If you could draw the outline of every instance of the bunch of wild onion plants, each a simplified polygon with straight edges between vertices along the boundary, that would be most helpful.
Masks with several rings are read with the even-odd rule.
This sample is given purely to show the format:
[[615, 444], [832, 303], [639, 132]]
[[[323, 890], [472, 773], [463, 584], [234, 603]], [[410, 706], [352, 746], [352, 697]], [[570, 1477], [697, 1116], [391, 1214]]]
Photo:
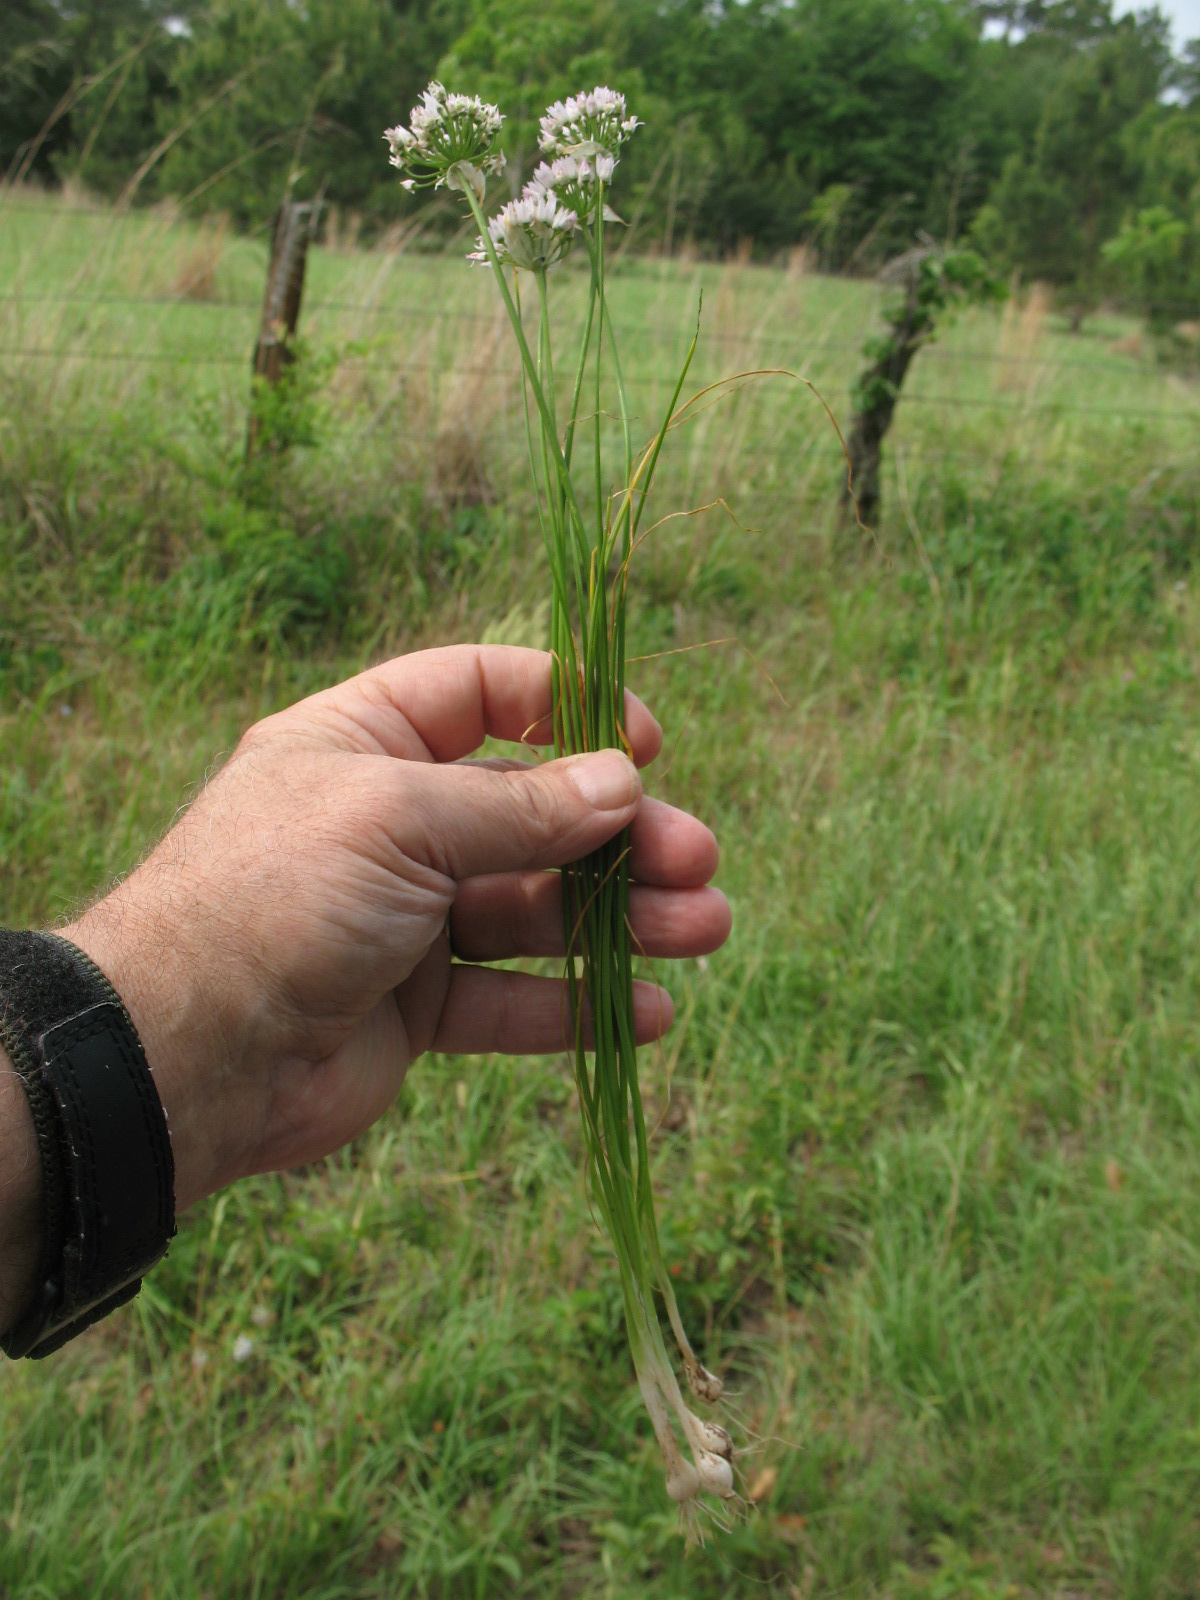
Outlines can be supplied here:
[[[491, 268], [513, 327], [523, 367], [527, 442], [552, 586], [553, 736], [557, 755], [624, 747], [626, 588], [655, 472], [695, 347], [694, 339], [661, 425], [647, 445], [635, 454], [627, 398], [606, 290], [605, 226], [615, 219], [606, 201], [623, 142], [638, 126], [620, 95], [602, 87], [551, 106], [540, 123], [544, 160], [523, 192], [488, 222], [482, 209], [487, 174], [499, 171], [504, 159], [494, 147], [501, 119], [496, 109], [434, 83], [412, 113], [411, 125], [387, 131], [393, 159], [408, 186], [443, 185], [463, 193], [481, 233], [471, 259]], [[570, 976], [573, 1061], [584, 1125], [591, 1198], [615, 1245], [631, 1351], [640, 1387], [666, 1464], [668, 1494], [681, 1505], [689, 1531], [696, 1531], [695, 1500], [701, 1488], [727, 1501], [734, 1496], [731, 1442], [727, 1431], [694, 1415], [683, 1397], [665, 1347], [653, 1293], [661, 1294], [693, 1395], [710, 1402], [720, 1398], [721, 1382], [699, 1364], [686, 1338], [659, 1244], [634, 1032], [633, 943], [629, 918], [629, 841], [627, 832], [562, 872], [563, 910]], [[570, 389], [563, 400], [557, 392], [547, 275], [580, 243], [588, 255], [589, 283]], [[607, 491], [603, 450], [606, 376], [610, 371], [621, 425], [621, 487]], [[532, 279], [536, 297], [536, 336], [531, 347], [517, 293], [522, 275]], [[575, 471], [576, 450], [585, 427], [593, 432], [590, 472]], [[591, 1057], [585, 1045], [585, 998], [593, 1035]], [[677, 1422], [692, 1458], [680, 1449]]]

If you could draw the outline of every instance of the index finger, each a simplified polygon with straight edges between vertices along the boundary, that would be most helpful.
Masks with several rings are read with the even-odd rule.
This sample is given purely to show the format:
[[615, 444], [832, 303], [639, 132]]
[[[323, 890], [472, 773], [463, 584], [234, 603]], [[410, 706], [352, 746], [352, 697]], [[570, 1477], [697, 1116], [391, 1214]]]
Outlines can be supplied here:
[[[290, 724], [306, 724], [333, 747], [412, 760], [453, 762], [477, 750], [486, 737], [538, 745], [552, 743], [552, 658], [548, 652], [510, 646], [460, 645], [424, 650], [393, 659], [296, 704], [281, 716]], [[643, 703], [627, 690], [624, 728], [638, 766], [652, 762], [662, 746], [662, 730]]]

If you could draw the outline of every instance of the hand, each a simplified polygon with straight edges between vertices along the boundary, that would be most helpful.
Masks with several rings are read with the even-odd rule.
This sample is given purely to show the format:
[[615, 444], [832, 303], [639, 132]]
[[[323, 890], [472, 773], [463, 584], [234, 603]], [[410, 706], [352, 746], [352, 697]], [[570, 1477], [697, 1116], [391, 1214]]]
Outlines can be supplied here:
[[[253, 726], [228, 762], [140, 868], [63, 933], [90, 955], [122, 995], [140, 1034], [171, 1124], [179, 1210], [239, 1177], [318, 1159], [364, 1131], [392, 1102], [412, 1061], [425, 1051], [534, 1053], [562, 1051], [569, 1008], [562, 981], [468, 963], [565, 954], [558, 879], [546, 870], [582, 856], [631, 823], [632, 922], [636, 938], [651, 957], [700, 955], [722, 944], [731, 923], [725, 898], [706, 884], [717, 866], [716, 840], [695, 818], [642, 795], [636, 768], [617, 751], [534, 765], [466, 762], [486, 737], [545, 744], [550, 739], [550, 657], [532, 650], [461, 646], [396, 659]], [[642, 703], [628, 696], [625, 728], [639, 766], [659, 753], [662, 732]], [[670, 999], [651, 985], [636, 986], [638, 1040], [656, 1038], [673, 1020]]]

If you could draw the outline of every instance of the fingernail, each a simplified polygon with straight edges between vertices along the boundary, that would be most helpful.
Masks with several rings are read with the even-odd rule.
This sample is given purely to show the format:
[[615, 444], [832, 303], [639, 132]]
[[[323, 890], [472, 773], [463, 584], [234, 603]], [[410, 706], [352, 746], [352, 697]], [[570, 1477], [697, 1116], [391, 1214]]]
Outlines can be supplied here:
[[641, 792], [640, 780], [632, 763], [619, 751], [608, 750], [569, 758], [566, 774], [586, 803], [596, 810], [619, 810], [635, 803]]

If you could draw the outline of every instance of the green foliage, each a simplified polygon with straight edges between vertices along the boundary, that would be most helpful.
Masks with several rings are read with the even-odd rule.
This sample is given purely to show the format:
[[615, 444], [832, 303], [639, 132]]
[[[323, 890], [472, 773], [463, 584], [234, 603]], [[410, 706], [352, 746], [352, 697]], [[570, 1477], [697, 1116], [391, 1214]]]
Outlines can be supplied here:
[[[978, 254], [968, 248], [946, 252], [929, 249], [918, 252], [915, 262], [903, 270], [903, 287], [894, 289], [883, 307], [882, 318], [889, 328], [887, 333], [871, 335], [862, 348], [874, 368], [885, 369], [902, 349], [911, 354], [935, 337], [939, 325], [962, 306], [1002, 298], [1003, 291]], [[870, 409], [882, 398], [896, 399], [895, 388], [869, 389], [870, 378], [862, 378], [855, 392], [855, 409]]]
[[1087, 307], [1097, 298], [1102, 245], [1112, 234], [1137, 187], [1138, 172], [1125, 139], [1127, 128], [1154, 102], [1164, 83], [1169, 61], [1161, 20], [1127, 18], [1112, 27], [1098, 28], [1093, 7], [1083, 20], [1087, 48], [1072, 51], [1043, 107], [1031, 151], [1009, 155], [987, 207], [976, 223], [975, 237], [982, 248], [999, 263], [1060, 287], [1077, 307]]
[[[350, 561], [344, 535], [320, 522], [289, 516], [289, 476], [296, 470], [291, 453], [318, 447], [325, 415], [321, 394], [339, 358], [335, 351], [313, 352], [303, 340], [294, 340], [278, 383], [255, 378], [249, 403], [255, 424], [254, 448], [227, 467], [226, 446], [208, 423], [206, 462], [210, 490], [201, 540], [164, 585], [153, 613], [164, 621], [163, 633], [191, 653], [215, 657], [232, 644], [250, 648], [279, 647], [306, 637], [338, 638], [346, 624]], [[153, 628], [145, 641], [152, 654], [161, 647]]]
[[0, 15], [0, 172], [48, 180], [76, 170], [84, 153], [96, 160], [84, 162], [89, 180], [105, 186], [108, 164], [127, 164], [125, 178], [152, 134], [157, 111], [173, 99], [169, 70], [180, 50], [176, 36], [163, 27], [168, 20], [186, 25], [203, 0], [80, 0], [60, 5], [38, 0], [18, 0]]
[[[810, 208], [830, 186], [852, 185], [855, 202], [844, 210], [834, 261], [840, 266], [873, 228], [876, 260], [910, 238], [915, 224], [940, 228], [946, 219], [928, 201], [938, 175], [948, 170], [956, 142], [952, 127], [963, 106], [976, 48], [975, 30], [959, 8], [930, 0], [805, 0], [788, 8], [763, 0], [717, 10], [699, 0], [674, 0], [659, 8], [630, 6], [628, 61], [641, 72], [649, 92], [679, 113], [691, 114], [707, 148], [708, 178], [680, 219], [693, 236], [730, 248], [746, 237], [772, 247], [806, 237], [810, 229]], [[650, 126], [645, 146], [668, 152], [669, 128]]]
[[1187, 223], [1172, 215], [1168, 207], [1160, 205], [1141, 210], [1124, 224], [1116, 236], [1105, 245], [1103, 255], [1131, 302], [1145, 309], [1154, 325], [1168, 324], [1190, 293], [1200, 290], [1196, 277], [1197, 240]]
[[833, 262], [841, 259], [847, 218], [854, 199], [854, 186], [847, 183], [834, 183], [824, 189], [811, 204], [807, 213], [807, 220], [812, 224], [812, 237], [821, 254], [822, 263], [828, 268]]
[[381, 131], [395, 119], [397, 98], [415, 94], [427, 78], [443, 39], [446, 23], [425, 17], [420, 7], [385, 7], [376, 0], [318, 0], [300, 9], [281, 0], [216, 0], [198, 24], [174, 76], [179, 109], [163, 107], [163, 130], [195, 118], [166, 159], [162, 182], [174, 194], [203, 196], [204, 207], [221, 206], [243, 224], [259, 225], [274, 201], [324, 192], [344, 205], [394, 212]]
[[1200, 107], [1185, 110], [1179, 107], [1156, 105], [1130, 125], [1126, 137], [1131, 156], [1135, 159], [1141, 174], [1141, 198], [1146, 203], [1167, 204], [1176, 214], [1186, 216], [1200, 210]]
[[[31, 168], [34, 177], [74, 177], [101, 194], [120, 194], [138, 171], [140, 200], [172, 195], [201, 210], [223, 209], [243, 228], [260, 229], [281, 197], [322, 195], [376, 230], [418, 210], [424, 229], [449, 232], [456, 216], [439, 194], [403, 199], [381, 157], [380, 130], [404, 116], [428, 78], [439, 72], [495, 99], [508, 116], [509, 184], [517, 186], [536, 160], [537, 119], [547, 101], [596, 81], [618, 81], [647, 125], [625, 164], [626, 209], [636, 245], [695, 243], [718, 254], [751, 243], [761, 252], [811, 242], [824, 269], [873, 269], [924, 232], [950, 243], [966, 232], [997, 267], [1052, 282], [1076, 308], [1091, 307], [1107, 285], [1103, 249], [1133, 210], [1164, 204], [1190, 227], [1196, 189], [1194, 114], [1186, 108], [1191, 67], [1171, 61], [1164, 24], [1155, 12], [1116, 18], [1110, 0], [794, 0], [752, 0], [718, 8], [702, 0], [592, 0], [584, 7], [566, 0], [314, 0], [300, 7], [283, 0], [85, 0], [66, 8], [25, 0], [0, 16], [0, 166], [14, 170], [50, 121]], [[1184, 103], [1161, 102], [1172, 81]], [[1007, 31], [981, 36], [985, 19]]]
[[348, 612], [346, 587], [351, 563], [342, 537], [319, 528], [304, 534], [270, 509], [232, 500], [214, 508], [200, 546], [163, 589], [161, 599], [173, 651], [180, 646], [212, 659], [225, 649], [279, 647], [318, 634], [326, 639], [338, 637]]
[[[176, 96], [171, 74], [180, 49], [177, 41], [154, 23], [137, 35], [125, 28], [102, 41], [91, 41], [84, 66], [90, 68], [96, 84], [81, 98], [70, 116], [71, 145], [55, 153], [55, 173], [61, 179], [74, 179], [99, 195], [119, 196], [136, 180], [139, 170], [158, 140], [157, 121], [173, 114]], [[157, 192], [157, 172], [150, 167], [148, 195]]]
[[1117, 289], [1160, 329], [1200, 313], [1200, 116], [1195, 108], [1156, 106], [1132, 124], [1127, 132], [1127, 146], [1141, 173], [1139, 197], [1143, 203], [1127, 214], [1118, 232], [1102, 249]]
[[[454, 226], [440, 195], [403, 201], [380, 156], [379, 131], [404, 116], [427, 79], [439, 71], [497, 100], [509, 119], [510, 183], [518, 184], [536, 159], [536, 121], [547, 101], [596, 81], [618, 80], [647, 126], [626, 164], [627, 207], [640, 243], [691, 240], [721, 252], [751, 240], [762, 251], [809, 240], [827, 267], [872, 267], [906, 246], [919, 229], [952, 242], [985, 208], [975, 235], [996, 261], [1094, 297], [1100, 249], [1134, 201], [1143, 165], [1138, 117], [1152, 110], [1166, 124], [1183, 120], [1186, 108], [1157, 103], [1169, 78], [1187, 84], [1187, 66], [1171, 63], [1161, 19], [1115, 19], [1108, 0], [986, 6], [955, 0], [757, 0], [716, 8], [701, 0], [591, 0], [588, 5], [527, 0], [314, 0], [300, 7], [283, 0], [91, 0], [66, 8], [25, 0], [0, 18], [0, 166], [11, 166], [59, 106], [61, 111], [33, 162], [35, 176], [76, 176], [100, 193], [117, 194], [146, 162], [138, 196], [172, 195], [257, 229], [283, 194], [324, 196], [378, 228], [417, 206], [434, 229]], [[1137, 204], [1168, 203], [1148, 169]], [[983, 18], [1008, 24], [1004, 37], [980, 37]]]
[[1200, 38], [1194, 38], [1185, 45], [1180, 59], [1176, 64], [1172, 74], [1175, 85], [1187, 106], [1195, 110], [1200, 104]]
[[[510, 168], [510, 184], [517, 190], [541, 157], [537, 150], [538, 121], [549, 103], [579, 91], [581, 86], [618, 79], [632, 106], [639, 84], [618, 68], [623, 6], [620, 0], [595, 0], [585, 8], [570, 0], [476, 0], [467, 28], [451, 42], [438, 71], [447, 82], [472, 85], [470, 91], [500, 106], [505, 115], [504, 145]], [[401, 120], [408, 112], [407, 101], [396, 111]]]
[[[69, 80], [69, 68], [64, 61], [66, 41], [62, 36], [61, 21], [50, 0], [30, 0], [26, 3], [6, 7], [0, 17], [0, 172], [15, 171], [28, 147], [52, 116], [55, 105]], [[65, 130], [61, 127], [56, 138], [35, 170], [38, 176], [49, 173], [49, 155], [62, 141]]]
[[[1119, 485], [1083, 498], [1065, 494], [1052, 481], [1025, 482], [1014, 474], [1014, 484], [1004, 497], [983, 497], [971, 483], [950, 475], [940, 486], [937, 518], [925, 548], [945, 593], [964, 609], [977, 606], [997, 622], [1033, 633], [1050, 627], [1053, 617], [1064, 627], [1081, 629], [1097, 645], [1107, 629], [1165, 628], [1158, 601], [1163, 583], [1190, 569], [1200, 555], [1198, 528], [1187, 485], [1169, 485], [1148, 505]], [[919, 573], [909, 574], [904, 581], [913, 590], [920, 582]]]
[[241, 494], [251, 505], [272, 504], [279, 498], [279, 472], [285, 467], [288, 451], [316, 447], [326, 415], [322, 393], [340, 359], [354, 351], [327, 349], [316, 353], [301, 336], [289, 340], [280, 377], [275, 383], [257, 375], [253, 378], [250, 405], [253, 433], [253, 448], [248, 450], [237, 479]]
[[1008, 158], [993, 196], [976, 218], [971, 235], [984, 254], [1004, 266], [1019, 269], [1026, 278], [1062, 286], [1075, 284], [1084, 258], [1084, 232], [1070, 196], [1068, 180], [1015, 154]]

